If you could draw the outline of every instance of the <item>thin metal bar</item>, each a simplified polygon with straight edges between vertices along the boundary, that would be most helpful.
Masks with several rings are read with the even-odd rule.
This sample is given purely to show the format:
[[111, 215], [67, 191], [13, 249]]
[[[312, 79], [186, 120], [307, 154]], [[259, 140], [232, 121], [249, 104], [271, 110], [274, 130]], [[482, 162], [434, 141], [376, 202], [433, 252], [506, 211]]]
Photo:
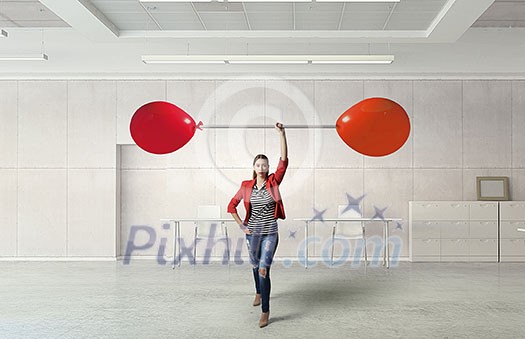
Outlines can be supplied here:
[[305, 269], [309, 268], [308, 267], [308, 242], [309, 238], [308, 229], [309, 222], [307, 219], [305, 222]]
[[[276, 127], [273, 125], [203, 125], [199, 128], [206, 129], [272, 129]], [[336, 127], [333, 125], [284, 125], [284, 129], [332, 129]]]
[[177, 229], [178, 247], [178, 258], [179, 256], [178, 265], [180, 268], [181, 264], [181, 236], [180, 221], [178, 221], [177, 224]]
[[176, 252], [177, 248], [176, 243], [177, 233], [177, 229], [175, 224], [176, 223], [170, 220], [170, 227], [173, 226], [173, 260], [172, 269], [175, 269], [177, 257], [176, 256]]
[[385, 246], [386, 258], [386, 268], [388, 269], [390, 268], [390, 264], [389, 241], [389, 221], [386, 221], [385, 229], [386, 233], [386, 242]]

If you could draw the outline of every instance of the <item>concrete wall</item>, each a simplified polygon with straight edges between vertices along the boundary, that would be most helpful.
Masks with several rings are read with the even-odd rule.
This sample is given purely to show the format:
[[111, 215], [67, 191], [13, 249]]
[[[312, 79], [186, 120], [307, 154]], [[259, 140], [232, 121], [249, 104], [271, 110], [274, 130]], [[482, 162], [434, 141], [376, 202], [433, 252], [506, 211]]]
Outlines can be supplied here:
[[[479, 175], [510, 176], [512, 200], [525, 200], [525, 81], [515, 80], [272, 80], [10, 80], [0, 81], [0, 118], [0, 188], [0, 257], [111, 258], [125, 254], [132, 226], [145, 226], [154, 231], [155, 239], [145, 232], [137, 232], [133, 242], [138, 246], [154, 241], [148, 247], [131, 253], [137, 257], [171, 253], [171, 229], [162, 228], [161, 217], [195, 217], [197, 205], [218, 204], [227, 218], [226, 207], [241, 181], [251, 176], [251, 162], [255, 153], [266, 153], [274, 170], [279, 156], [278, 134], [273, 130], [198, 130], [193, 139], [181, 150], [166, 156], [149, 155], [134, 145], [128, 131], [130, 116], [144, 103], [155, 100], [169, 100], [185, 110], [198, 122], [225, 124], [259, 123], [272, 124], [277, 120], [288, 124], [333, 124], [342, 112], [364, 98], [375, 96], [388, 97], [400, 103], [411, 117], [411, 135], [404, 147], [392, 155], [381, 158], [363, 157], [345, 145], [334, 130], [288, 130], [290, 166], [281, 188], [288, 218], [280, 223], [281, 239], [277, 257], [295, 259], [304, 237], [303, 224], [293, 218], [314, 217], [317, 209], [326, 218], [337, 216], [337, 206], [347, 204], [347, 194], [354, 198], [364, 196], [361, 207], [365, 217], [372, 217], [379, 210], [384, 210], [383, 216], [404, 218], [400, 224], [392, 225], [391, 235], [401, 240], [400, 256], [408, 256], [408, 200], [476, 200], [475, 177]], [[327, 245], [331, 228], [330, 223], [316, 223], [309, 235], [320, 238], [311, 246], [310, 255], [319, 256]], [[246, 252], [240, 231], [232, 225], [233, 250]], [[192, 226], [183, 224], [184, 246], [191, 246]], [[368, 236], [381, 235], [381, 223], [370, 224]], [[223, 253], [217, 244], [214, 254]]]

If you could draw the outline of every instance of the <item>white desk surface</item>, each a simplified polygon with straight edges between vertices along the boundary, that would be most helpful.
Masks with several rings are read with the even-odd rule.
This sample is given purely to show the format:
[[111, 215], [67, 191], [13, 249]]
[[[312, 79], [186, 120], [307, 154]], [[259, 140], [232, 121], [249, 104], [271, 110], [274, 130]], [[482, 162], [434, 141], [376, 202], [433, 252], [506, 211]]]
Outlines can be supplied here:
[[[329, 222], [344, 221], [350, 222], [351, 221], [374, 222], [382, 222], [401, 221], [404, 219], [398, 218], [387, 218], [381, 219], [373, 218], [375, 219], [369, 218], [323, 218], [323, 220], [313, 220], [310, 218], [294, 218], [293, 221], [298, 221], [321, 222], [325, 221]], [[233, 219], [229, 218], [162, 218], [161, 221], [186, 222], [221, 222], [237, 222]], [[522, 230], [525, 231], [525, 229]]]
[[233, 219], [229, 218], [162, 218], [161, 221], [185, 222], [237, 222]]
[[369, 218], [323, 218], [323, 220], [313, 220], [310, 218], [296, 218], [293, 220], [300, 221], [322, 222], [325, 221], [331, 222], [342, 221], [348, 221], [348, 222], [352, 221], [373, 222], [373, 221], [380, 222], [401, 221], [403, 219], [399, 218], [389, 218], [381, 219], [373, 218], [375, 219]]

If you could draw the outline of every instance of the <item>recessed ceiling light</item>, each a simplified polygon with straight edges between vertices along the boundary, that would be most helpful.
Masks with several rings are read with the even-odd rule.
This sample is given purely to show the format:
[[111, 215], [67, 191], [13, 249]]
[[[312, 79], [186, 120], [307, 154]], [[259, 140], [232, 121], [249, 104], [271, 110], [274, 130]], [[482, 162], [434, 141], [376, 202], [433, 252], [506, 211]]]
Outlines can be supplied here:
[[199, 55], [142, 55], [142, 61], [146, 64], [170, 64], [179, 63], [183, 64], [194, 63], [201, 63], [224, 64], [225, 60], [223, 56]]
[[378, 3], [382, 2], [385, 3], [400, 2], [400, 0], [316, 0], [316, 2], [350, 2], [369, 3]]
[[402, 0], [139, 0], [140, 2], [147, 3], [173, 2], [349, 2], [370, 3], [375, 3], [382, 2], [384, 3], [399, 2]]
[[149, 64], [204, 63], [213, 63], [222, 64], [226, 63], [233, 64], [305, 64], [309, 63], [318, 64], [391, 64], [394, 60], [394, 55], [144, 55], [141, 60], [146, 64]]
[[311, 62], [315, 64], [391, 64], [394, 60], [394, 55], [317, 55], [311, 59]]

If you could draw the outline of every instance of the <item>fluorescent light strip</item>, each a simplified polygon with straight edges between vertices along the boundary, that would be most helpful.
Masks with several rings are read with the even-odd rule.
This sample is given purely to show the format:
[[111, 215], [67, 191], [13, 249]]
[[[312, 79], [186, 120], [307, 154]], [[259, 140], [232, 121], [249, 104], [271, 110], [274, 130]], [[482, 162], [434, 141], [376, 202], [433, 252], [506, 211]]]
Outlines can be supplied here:
[[[212, 2], [212, 0], [193, 0], [195, 1], [189, 0], [139, 0], [139, 2], [146, 3], [159, 3], [168, 2], [166, 3], [173, 2], [187, 2], [185, 3], [194, 2]], [[216, 0], [216, 2], [223, 2], [223, 0]]]
[[173, 64], [180, 63], [178, 64], [198, 63], [225, 64], [225, 56], [209, 55], [144, 55], [141, 60], [146, 64]]
[[316, 2], [347, 2], [366, 3], [385, 3], [400, 2], [400, 0], [316, 0]]
[[[167, 2], [165, 3], [173, 2], [177, 3], [186, 2], [186, 3], [193, 2], [225, 2], [225, 0], [139, 0], [140, 2], [145, 3], [160, 3]], [[315, 0], [315, 2], [345, 2], [368, 3], [379, 3], [384, 2], [382, 3], [400, 2], [400, 0]], [[314, 2], [314, 0], [227, 0], [227, 2]]]
[[7, 38], [8, 36], [8, 32], [2, 29], [0, 29], [0, 38]]
[[42, 55], [30, 56], [0, 56], [0, 61], [47, 61], [48, 59], [48, 55], [44, 54], [40, 54]]
[[[139, 0], [139, 2], [146, 3], [172, 3], [176, 2], [180, 3], [184, 2], [188, 3], [193, 2], [212, 2], [212, 0], [170, 0]], [[213, 2], [224, 2], [224, 0], [216, 0]]]
[[308, 60], [266, 60], [260, 59], [262, 60], [228, 60], [226, 61], [230, 64], [309, 64]]
[[227, 1], [231, 3], [236, 2], [289, 2], [287, 3], [294, 2], [312, 2], [312, 0], [229, 0]]
[[391, 64], [394, 60], [394, 55], [318, 55], [311, 59], [310, 59], [313, 64]]
[[224, 56], [229, 63], [233, 64], [237, 63], [238, 64], [242, 63], [247, 64], [260, 64], [269, 63], [276, 64], [283, 63], [287, 64], [294, 63], [292, 64], [301, 63], [308, 63], [309, 59], [300, 56], [294, 55], [228, 55]]
[[141, 60], [146, 64], [198, 64], [207, 63], [222, 64], [226, 63], [235, 64], [306, 64], [310, 62], [316, 64], [391, 64], [394, 60], [394, 55], [144, 55]]

